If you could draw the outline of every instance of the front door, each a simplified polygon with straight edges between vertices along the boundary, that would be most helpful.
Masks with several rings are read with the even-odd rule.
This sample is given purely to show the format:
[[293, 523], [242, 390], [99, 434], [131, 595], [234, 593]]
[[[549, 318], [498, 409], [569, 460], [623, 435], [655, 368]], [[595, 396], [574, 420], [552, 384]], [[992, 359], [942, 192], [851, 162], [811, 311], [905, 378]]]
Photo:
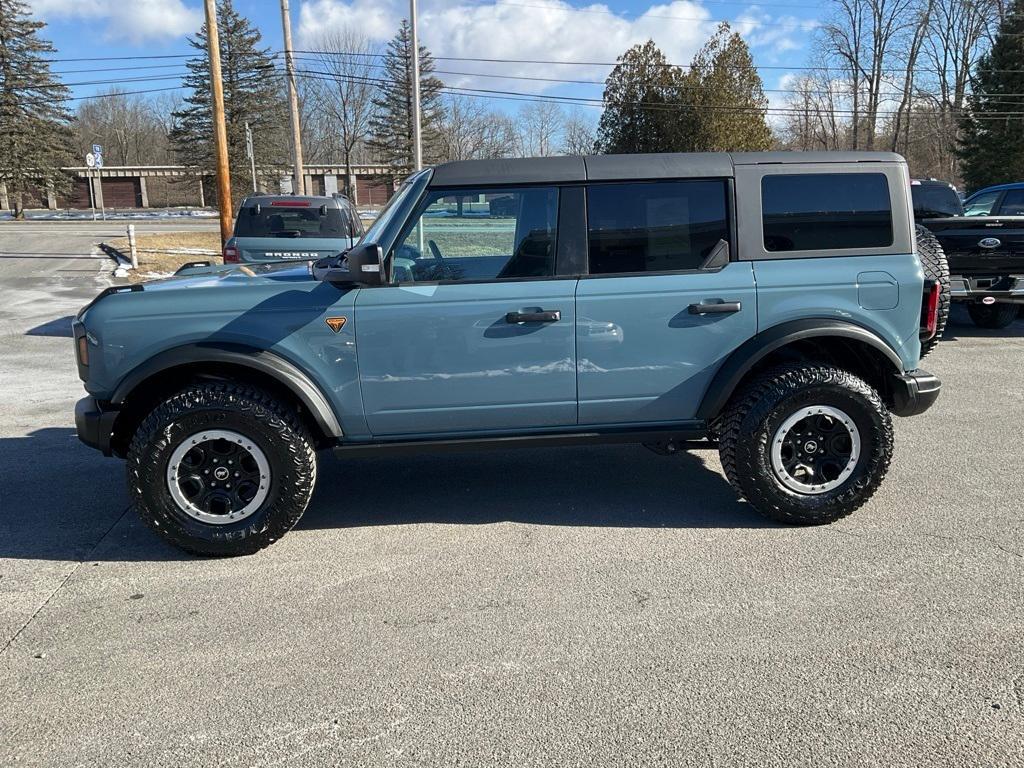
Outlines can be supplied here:
[[576, 424], [575, 279], [555, 276], [555, 253], [558, 189], [536, 187], [504, 190], [468, 189], [429, 192], [414, 222], [389, 255], [396, 285], [359, 291], [355, 306], [361, 392], [368, 426], [373, 436], [425, 436], [481, 432], [535, 430]]
[[756, 298], [751, 263], [726, 261], [730, 241], [728, 187], [725, 180], [697, 180], [591, 185], [587, 190], [589, 276], [580, 281], [577, 292], [577, 344], [580, 425], [671, 423], [693, 418], [710, 380], [727, 355], [756, 333]]

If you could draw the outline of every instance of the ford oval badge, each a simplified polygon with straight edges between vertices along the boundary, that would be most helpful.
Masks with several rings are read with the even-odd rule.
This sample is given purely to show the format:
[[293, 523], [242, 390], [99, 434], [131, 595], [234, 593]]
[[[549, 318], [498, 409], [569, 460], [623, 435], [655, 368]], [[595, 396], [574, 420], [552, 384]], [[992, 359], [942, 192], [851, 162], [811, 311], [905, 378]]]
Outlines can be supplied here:
[[987, 237], [980, 240], [978, 244], [980, 248], [990, 249], [998, 248], [1001, 244], [1001, 240], [997, 238], [991, 237]]

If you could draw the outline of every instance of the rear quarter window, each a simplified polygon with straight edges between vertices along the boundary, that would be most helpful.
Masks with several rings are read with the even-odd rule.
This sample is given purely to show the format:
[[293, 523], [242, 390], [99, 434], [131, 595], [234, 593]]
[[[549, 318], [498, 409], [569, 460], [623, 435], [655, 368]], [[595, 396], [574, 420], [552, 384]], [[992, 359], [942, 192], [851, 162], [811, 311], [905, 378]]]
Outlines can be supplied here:
[[819, 174], [791, 174], [765, 175], [762, 180], [762, 214], [764, 247], [767, 252], [814, 251], [887, 247], [893, 245], [893, 228], [891, 203], [886, 175], [879, 173], [823, 173]]

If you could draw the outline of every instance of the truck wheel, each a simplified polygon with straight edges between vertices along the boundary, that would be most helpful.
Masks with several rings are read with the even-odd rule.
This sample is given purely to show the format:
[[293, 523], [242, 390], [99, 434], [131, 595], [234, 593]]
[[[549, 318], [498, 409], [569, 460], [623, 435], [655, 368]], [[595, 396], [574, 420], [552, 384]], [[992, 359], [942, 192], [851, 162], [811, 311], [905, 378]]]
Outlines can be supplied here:
[[969, 315], [976, 326], [987, 329], [1002, 329], [1008, 326], [1017, 318], [1018, 308], [1017, 304], [1003, 303], [997, 303], [990, 305], [972, 303], [967, 306]]
[[823, 524], [838, 520], [863, 505], [875, 492], [888, 470], [893, 448], [893, 430], [890, 414], [877, 392], [859, 378], [843, 370], [813, 363], [782, 365], [755, 378], [730, 402], [721, 420], [720, 456], [729, 483], [761, 514], [776, 521], [797, 524]]
[[128, 487], [134, 508], [146, 523], [174, 545], [194, 554], [220, 556], [251, 554], [271, 544], [293, 527], [306, 509], [315, 484], [316, 459], [311, 438], [295, 411], [269, 394], [252, 386], [228, 383], [209, 383], [190, 386], [156, 407], [137, 429], [127, 455]]
[[921, 342], [921, 358], [927, 355], [939, 342], [944, 332], [950, 313], [951, 300], [950, 273], [947, 259], [939, 241], [933, 233], [922, 225], [916, 225], [916, 239], [918, 256], [926, 279], [938, 281], [941, 287], [937, 317], [936, 333], [930, 338]]

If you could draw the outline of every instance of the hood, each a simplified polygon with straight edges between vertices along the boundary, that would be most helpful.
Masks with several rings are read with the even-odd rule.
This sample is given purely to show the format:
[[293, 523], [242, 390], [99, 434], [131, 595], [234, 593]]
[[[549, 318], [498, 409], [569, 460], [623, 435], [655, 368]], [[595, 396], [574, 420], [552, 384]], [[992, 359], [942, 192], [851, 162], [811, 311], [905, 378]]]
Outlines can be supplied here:
[[235, 264], [203, 266], [184, 268], [178, 273], [168, 278], [143, 283], [143, 289], [147, 292], [196, 288], [222, 287], [227, 288], [233, 285], [252, 285], [256, 283], [273, 284], [299, 283], [309, 281], [316, 282], [308, 262], [277, 262], [262, 264]]

